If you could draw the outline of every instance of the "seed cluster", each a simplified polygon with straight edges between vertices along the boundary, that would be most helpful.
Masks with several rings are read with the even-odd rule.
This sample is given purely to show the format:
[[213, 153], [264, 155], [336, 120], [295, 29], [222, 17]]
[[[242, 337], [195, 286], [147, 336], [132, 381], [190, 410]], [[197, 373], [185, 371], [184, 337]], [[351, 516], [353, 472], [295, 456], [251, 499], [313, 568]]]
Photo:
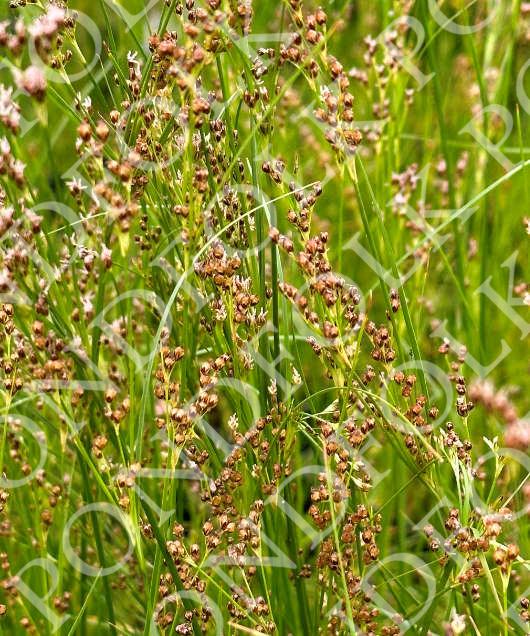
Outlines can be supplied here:
[[[24, 119], [13, 86], [0, 85], [0, 122], [6, 136], [0, 139], [0, 352], [0, 524], [1, 550], [0, 623], [31, 633], [45, 633], [49, 626], [23, 602], [21, 551], [61, 571], [57, 588], [44, 599], [60, 618], [78, 611], [86, 632], [94, 606], [105, 599], [112, 628], [140, 634], [150, 627], [165, 634], [215, 633], [219, 628], [215, 604], [229, 630], [279, 635], [293, 616], [304, 627], [314, 615], [318, 634], [349, 634], [349, 622], [368, 636], [401, 634], [404, 615], [380, 609], [380, 595], [391, 601], [403, 575], [414, 581], [428, 564], [444, 584], [462, 613], [499, 589], [519, 595], [524, 560], [511, 526], [519, 496], [513, 475], [501, 476], [505, 462], [496, 439], [486, 441], [496, 460], [495, 472], [479, 461], [484, 413], [496, 415], [505, 427], [504, 440], [509, 449], [528, 450], [530, 428], [520, 421], [510, 393], [472, 380], [465, 346], [454, 355], [448, 340], [431, 348], [449, 395], [440, 398], [416, 352], [416, 324], [404, 286], [383, 280], [367, 295], [336, 266], [339, 231], [319, 215], [328, 195], [322, 169], [332, 162], [345, 190], [345, 206], [360, 212], [344, 181], [349, 173], [359, 193], [356, 160], [369, 162], [386, 152], [382, 130], [405, 72], [400, 61], [408, 49], [408, 30], [403, 24], [363, 43], [364, 69], [348, 69], [331, 52], [330, 33], [347, 27], [356, 10], [349, 2], [340, 21], [333, 9], [306, 9], [300, 0], [282, 3], [282, 40], [252, 48], [257, 4], [219, 0], [167, 2], [145, 49], [117, 59], [110, 42], [104, 42], [105, 89], [71, 99], [73, 167], [55, 188], [67, 204], [33, 210], [46, 195], [34, 186], [34, 171], [18, 157]], [[17, 62], [12, 79], [38, 113], [62, 96], [24, 56], [30, 39], [44, 64], [64, 76], [76, 54], [76, 13], [63, 4], [12, 1], [13, 9], [34, 3], [41, 17], [0, 22], [0, 50]], [[390, 171], [382, 189], [394, 196], [387, 212], [417, 247], [409, 253], [428, 264], [432, 248], [417, 242], [431, 227], [417, 163]], [[452, 498], [423, 530], [435, 561], [392, 576], [386, 560], [395, 548], [417, 554], [419, 541], [408, 516], [410, 491], [421, 510], [448, 492]], [[316, 156], [304, 166], [313, 179], [302, 185], [299, 158], [280, 154], [275, 146], [309, 95], [314, 102], [306, 114], [321, 135], [303, 126], [296, 133]], [[437, 159], [433, 190], [444, 208], [463, 183], [471, 152], [462, 152], [452, 168], [442, 156]], [[86, 579], [63, 549], [65, 528], [76, 559], [97, 570], [123, 557], [131, 533], [132, 555], [87, 596]], [[355, 117], [353, 83], [361, 92], [372, 86], [371, 108], [380, 124], [360, 129]], [[68, 529], [69, 517], [102, 500], [116, 512], [102, 523], [94, 511]], [[463, 633], [466, 618], [451, 607], [446, 635]], [[436, 298], [416, 298], [420, 311], [435, 312]], [[530, 623], [529, 600], [518, 599], [520, 619]], [[401, 104], [405, 110], [414, 106], [414, 90], [405, 88]], [[514, 292], [525, 300], [529, 287], [523, 281]], [[396, 3], [408, 18], [414, 2]], [[521, 484], [521, 498], [530, 502], [530, 486]]]

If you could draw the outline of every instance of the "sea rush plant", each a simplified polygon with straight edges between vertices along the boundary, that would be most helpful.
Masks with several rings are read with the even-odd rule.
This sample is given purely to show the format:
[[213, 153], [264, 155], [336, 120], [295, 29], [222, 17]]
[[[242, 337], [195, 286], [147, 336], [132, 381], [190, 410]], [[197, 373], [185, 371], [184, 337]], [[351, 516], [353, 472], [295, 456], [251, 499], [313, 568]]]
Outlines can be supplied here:
[[[528, 405], [519, 332], [527, 336], [523, 201], [527, 193], [525, 134], [520, 111], [514, 151], [498, 129], [516, 91], [525, 112], [524, 84], [513, 90], [508, 81], [520, 71], [528, 17], [527, 2], [490, 3], [336, 2], [322, 8], [296, 0], [273, 3], [196, 0], [125, 4], [12, 0], [0, 25], [3, 82], [0, 87], [0, 302], [2, 426], [0, 436], [0, 627], [5, 634], [383, 634], [504, 634], [528, 632], [528, 422], [519, 416]], [[510, 304], [499, 295], [501, 266], [509, 268]], [[473, 117], [473, 143], [459, 142], [457, 132]], [[521, 163], [500, 167], [500, 151], [520, 154]], [[442, 82], [451, 83], [451, 99], [445, 99]], [[492, 57], [504, 53], [499, 69]]]

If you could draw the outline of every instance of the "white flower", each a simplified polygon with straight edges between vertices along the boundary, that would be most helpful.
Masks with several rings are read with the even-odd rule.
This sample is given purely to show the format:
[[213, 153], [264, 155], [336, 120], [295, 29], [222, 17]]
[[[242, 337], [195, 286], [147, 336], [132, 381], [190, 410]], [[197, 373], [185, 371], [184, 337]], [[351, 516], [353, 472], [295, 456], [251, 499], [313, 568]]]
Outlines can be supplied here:
[[9, 207], [4, 207], [0, 208], [0, 235], [2, 235], [13, 223], [14, 208], [11, 206]]
[[84, 312], [88, 314], [93, 312], [94, 308], [92, 301], [92, 296], [94, 295], [89, 293], [83, 297], [82, 295], [81, 300], [83, 307]]
[[140, 70], [140, 66], [141, 66], [140, 62], [137, 58], [138, 54], [138, 51], [128, 51], [127, 55], [127, 59], [128, 63], [135, 66], [137, 71], [139, 72]]
[[100, 254], [101, 261], [107, 266], [107, 268], [111, 266], [112, 264], [112, 250], [108, 248], [104, 243]]
[[66, 352], [70, 351], [82, 356], [86, 356], [87, 357], [86, 353], [83, 348], [83, 343], [80, 335], [76, 334], [65, 350]]
[[54, 4], [50, 4], [47, 9], [47, 13], [41, 16], [30, 25], [28, 30], [31, 36], [36, 39], [44, 38], [46, 40], [50, 40], [64, 25], [66, 15], [64, 9]]
[[0, 139], [0, 150], [1, 154], [5, 156], [9, 154], [11, 149], [10, 150], [10, 145], [6, 137], [4, 137]]
[[461, 615], [457, 614], [455, 609], [453, 607], [452, 611], [451, 620], [450, 626], [453, 632], [453, 634], [457, 635], [463, 633], [466, 629], [465, 615]]
[[399, 207], [405, 206], [407, 203], [407, 198], [402, 194], [404, 193], [400, 192], [395, 196], [393, 203], [394, 202], [396, 208]]
[[17, 103], [12, 101], [13, 88], [11, 87], [6, 88], [3, 84], [0, 84], [0, 117], [8, 119], [11, 127], [17, 127], [20, 121], [20, 114], [19, 112], [20, 108]]
[[66, 183], [71, 192], [78, 191], [82, 191], [87, 189], [87, 185], [83, 185], [81, 178], [77, 179], [74, 177], [72, 180]]
[[43, 217], [36, 214], [32, 209], [28, 209], [26, 213], [26, 215], [31, 224], [35, 227], [39, 227]]
[[302, 379], [299, 372], [298, 371], [294, 366], [295, 365], [291, 365], [292, 373], [292, 380], [294, 385], [297, 385], [302, 383]]
[[234, 289], [237, 290], [237, 287], [240, 286], [242, 290], [247, 291], [250, 289], [251, 283], [251, 277], [245, 278], [240, 277], [242, 276], [236, 275], [233, 280], [234, 280]]
[[254, 367], [254, 361], [250, 354], [248, 352], [244, 351], [241, 354], [241, 358], [246, 369], [251, 371]]
[[226, 308], [224, 302], [221, 301], [221, 302], [220, 306], [216, 309], [215, 313], [215, 317], [218, 322], [221, 322], [225, 320], [227, 316]]
[[239, 422], [236, 414], [232, 414], [229, 419], [228, 422], [228, 427], [229, 427], [231, 431], [236, 431], [239, 425]]
[[92, 107], [92, 101], [90, 96], [87, 96], [83, 102], [82, 101], [82, 105], [86, 110], [90, 110]]
[[3, 268], [0, 272], [0, 288], [5, 288], [10, 286], [11, 285], [11, 281], [9, 273], [9, 271], [7, 268]]
[[0, 84], [0, 115], [7, 115], [13, 106], [11, 101], [11, 97], [13, 90], [12, 86], [7, 88], [2, 84]]
[[12, 168], [14, 173], [18, 173], [22, 176], [26, 167], [26, 164], [19, 160], [16, 160], [13, 165]]
[[18, 127], [20, 123], [21, 116], [17, 109], [14, 106], [13, 109], [10, 115], [9, 114], [10, 124], [13, 128], [18, 129]]

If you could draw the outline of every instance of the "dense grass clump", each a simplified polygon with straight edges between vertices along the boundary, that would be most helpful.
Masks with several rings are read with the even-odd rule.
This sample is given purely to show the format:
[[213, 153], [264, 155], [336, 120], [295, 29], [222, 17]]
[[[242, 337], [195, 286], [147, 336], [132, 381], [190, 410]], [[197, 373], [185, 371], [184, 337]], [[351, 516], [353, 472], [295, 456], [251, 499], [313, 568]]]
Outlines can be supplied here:
[[528, 234], [530, 226], [527, 58], [530, 54], [530, 2], [476, 0], [332, 0], [321, 7], [306, 0], [161, 0], [148, 3], [138, 0], [3, 0], [0, 10], [0, 561], [0, 634], [227, 634], [504, 635], [530, 633], [530, 457]]

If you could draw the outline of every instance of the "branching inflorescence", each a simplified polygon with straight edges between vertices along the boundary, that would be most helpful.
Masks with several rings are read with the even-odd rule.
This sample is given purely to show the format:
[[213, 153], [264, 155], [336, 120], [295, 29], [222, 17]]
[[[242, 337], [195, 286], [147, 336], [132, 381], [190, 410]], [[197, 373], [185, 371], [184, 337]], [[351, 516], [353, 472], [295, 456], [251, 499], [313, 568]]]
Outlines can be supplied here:
[[[378, 11], [339, 2], [323, 9], [294, 0], [279, 3], [167, 1], [138, 17], [107, 0], [98, 5], [14, 0], [0, 30], [4, 71], [0, 88], [0, 366], [1, 370], [0, 487], [0, 622], [6, 633], [65, 634], [404, 634], [517, 633], [530, 619], [526, 589], [528, 422], [519, 418], [521, 386], [495, 390], [484, 337], [483, 290], [477, 310], [469, 278], [489, 272], [487, 263], [475, 264], [488, 232], [473, 215], [472, 164], [478, 183], [489, 183], [488, 145], [450, 149], [442, 121], [441, 142], [424, 138], [426, 149], [406, 146], [405, 125], [427, 106], [420, 90], [437, 67], [431, 53], [439, 43], [433, 17], [414, 2], [383, 2], [381, 34], [374, 39]], [[428, 69], [411, 68], [411, 36], [422, 19]], [[354, 44], [360, 67], [334, 42], [348, 41], [348, 29], [363, 34]], [[528, 284], [518, 279], [512, 306], [526, 306]], [[475, 44], [455, 62], [469, 74]], [[495, 114], [482, 120], [484, 134], [499, 129]], [[513, 14], [524, 22], [528, 3], [513, 3]], [[525, 334], [522, 313], [511, 322]], [[88, 47], [82, 25], [94, 40]], [[496, 48], [497, 29], [487, 45]]]

